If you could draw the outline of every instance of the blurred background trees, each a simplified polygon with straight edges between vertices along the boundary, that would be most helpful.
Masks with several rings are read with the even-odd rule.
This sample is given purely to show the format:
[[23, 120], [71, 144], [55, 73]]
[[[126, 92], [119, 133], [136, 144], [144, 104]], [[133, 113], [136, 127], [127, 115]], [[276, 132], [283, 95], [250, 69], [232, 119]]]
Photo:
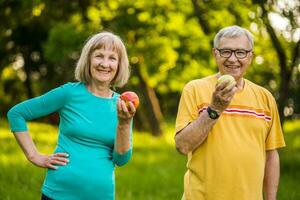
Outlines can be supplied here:
[[90, 35], [103, 30], [111, 31], [121, 36], [126, 44], [132, 69], [130, 83], [125, 87], [117, 91], [132, 90], [137, 92], [141, 99], [141, 107], [137, 113], [135, 125], [139, 130], [151, 131], [154, 136], [163, 134], [164, 121], [175, 117], [182, 87], [190, 80], [210, 75], [217, 71], [211, 52], [213, 37], [223, 27], [235, 24], [249, 29], [255, 37], [254, 60], [247, 74], [247, 78], [265, 87], [271, 91], [277, 100], [282, 121], [287, 118], [299, 117], [300, 111], [300, 27], [300, 2], [295, 0], [249, 0], [243, 1], [209, 0], [158, 0], [154, 1], [140, 0], [94, 0], [58, 1], [36, 0], [32, 1], [0, 0], [0, 102], [1, 116], [5, 116], [8, 109], [15, 104], [25, 99], [39, 95], [55, 87], [68, 81], [74, 81], [73, 72], [82, 47], [84, 42]]

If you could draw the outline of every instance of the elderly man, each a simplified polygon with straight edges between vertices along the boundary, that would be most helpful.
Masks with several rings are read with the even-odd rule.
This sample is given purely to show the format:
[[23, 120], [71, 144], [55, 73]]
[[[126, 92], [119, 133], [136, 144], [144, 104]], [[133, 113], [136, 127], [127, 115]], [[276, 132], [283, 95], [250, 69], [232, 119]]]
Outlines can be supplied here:
[[[184, 178], [184, 191], [183, 200], [262, 200], [264, 195], [266, 200], [275, 200], [280, 176], [278, 148], [285, 146], [276, 103], [270, 92], [263, 88], [244, 78], [246, 72], [253, 58], [253, 39], [251, 33], [247, 30], [238, 26], [230, 26], [221, 30], [215, 35], [213, 53], [219, 70], [217, 74], [200, 79], [191, 81], [184, 87], [180, 101], [176, 122], [175, 144], [179, 152], [188, 155], [187, 171]], [[218, 78], [223, 75], [231, 75], [235, 81], [233, 85], [231, 81], [227, 80], [218, 83]]]

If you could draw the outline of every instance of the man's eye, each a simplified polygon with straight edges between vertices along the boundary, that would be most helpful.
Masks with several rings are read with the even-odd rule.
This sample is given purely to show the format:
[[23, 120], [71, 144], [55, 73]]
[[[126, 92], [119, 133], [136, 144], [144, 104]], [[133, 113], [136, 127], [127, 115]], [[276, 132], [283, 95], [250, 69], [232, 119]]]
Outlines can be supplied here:
[[222, 54], [231, 54], [231, 51], [229, 50], [224, 50], [223, 49]]
[[239, 55], [245, 55], [247, 53], [244, 51], [236, 51], [236, 54]]

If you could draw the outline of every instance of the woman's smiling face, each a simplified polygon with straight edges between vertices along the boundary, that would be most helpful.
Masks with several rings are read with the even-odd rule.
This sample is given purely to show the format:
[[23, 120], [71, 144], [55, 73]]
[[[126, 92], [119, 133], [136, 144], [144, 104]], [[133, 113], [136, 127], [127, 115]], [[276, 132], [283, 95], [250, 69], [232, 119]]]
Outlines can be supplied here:
[[97, 49], [91, 54], [90, 63], [91, 61], [90, 70], [91, 76], [93, 81], [97, 84], [105, 85], [109, 86], [116, 75], [118, 70], [119, 58], [118, 53], [110, 49], [100, 48], [102, 49]]

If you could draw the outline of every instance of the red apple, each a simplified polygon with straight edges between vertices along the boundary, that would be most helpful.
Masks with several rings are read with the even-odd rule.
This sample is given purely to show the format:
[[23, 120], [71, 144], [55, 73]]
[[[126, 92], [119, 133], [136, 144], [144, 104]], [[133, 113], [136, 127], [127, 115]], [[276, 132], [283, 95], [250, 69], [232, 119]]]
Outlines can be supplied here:
[[123, 101], [125, 101], [127, 108], [129, 108], [129, 106], [128, 102], [132, 102], [134, 105], [136, 109], [137, 109], [137, 108], [139, 105], [139, 98], [135, 92], [129, 91], [125, 91], [127, 92], [122, 93], [120, 97]]

